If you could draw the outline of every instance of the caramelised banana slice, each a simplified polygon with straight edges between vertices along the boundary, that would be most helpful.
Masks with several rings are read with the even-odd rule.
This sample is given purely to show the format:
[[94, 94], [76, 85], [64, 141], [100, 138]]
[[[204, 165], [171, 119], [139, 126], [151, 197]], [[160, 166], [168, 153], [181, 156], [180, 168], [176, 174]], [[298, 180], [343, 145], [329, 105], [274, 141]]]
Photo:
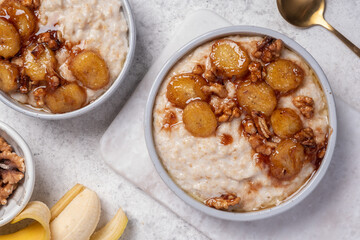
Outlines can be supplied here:
[[248, 70], [248, 66], [250, 62], [250, 59], [247, 53], [242, 48], [239, 43], [233, 41], [228, 39], [225, 39], [217, 41], [213, 44], [212, 49], [210, 56], [211, 61], [216, 70], [216, 74], [218, 77], [231, 78], [234, 76], [237, 77], [242, 77], [246, 74]]
[[20, 36], [15, 27], [10, 23], [6, 20], [2, 18], [0, 18], [0, 56], [6, 58], [4, 59], [10, 58], [16, 55], [19, 51], [21, 47]]
[[302, 69], [298, 65], [293, 62], [289, 60], [280, 59], [276, 61], [269, 64], [266, 69], [267, 73], [265, 79], [268, 84], [274, 89], [282, 93], [286, 93], [297, 88], [302, 82], [304, 78], [304, 73]]
[[299, 132], [303, 127], [302, 121], [301, 120], [297, 113], [292, 109], [288, 108], [279, 108], [274, 111], [271, 116], [270, 120], [275, 134], [282, 138], [292, 137], [295, 133]]
[[237, 97], [239, 104], [250, 112], [255, 111], [261, 112], [267, 116], [271, 115], [277, 104], [277, 99], [273, 90], [269, 85], [264, 82], [252, 83], [248, 81], [240, 85], [237, 92]]
[[36, 45], [31, 45], [27, 47], [24, 51], [24, 61], [25, 73], [30, 77], [32, 81], [42, 81], [46, 79], [46, 74], [50, 71], [56, 67], [57, 61], [54, 52], [50, 48], [43, 44], [34, 44]]
[[45, 103], [52, 113], [64, 113], [76, 110], [84, 106], [87, 96], [85, 90], [81, 87], [75, 83], [71, 83], [60, 87], [53, 92], [49, 93], [45, 96]]
[[9, 20], [13, 23], [18, 30], [22, 39], [24, 40], [28, 39], [35, 30], [36, 28], [36, 18], [33, 12], [28, 8], [22, 5], [18, 2], [13, 0], [6, 0], [0, 7], [0, 16], [4, 16], [7, 15], [11, 18]]
[[185, 108], [189, 100], [201, 100], [206, 101], [207, 97], [201, 89], [201, 87], [207, 84], [205, 80], [201, 76], [193, 74], [182, 74], [173, 76], [167, 87], [166, 95], [169, 101], [175, 105], [180, 108]]
[[300, 171], [303, 165], [305, 158], [304, 149], [302, 145], [291, 139], [281, 141], [273, 153], [270, 157], [270, 171], [271, 175], [280, 180], [288, 180], [292, 178], [297, 175]]
[[0, 90], [1, 90], [7, 93], [10, 92], [15, 91], [17, 88], [17, 80], [19, 76], [19, 73], [17, 68], [7, 61], [5, 60], [0, 60]]
[[96, 90], [100, 89], [106, 86], [109, 82], [109, 71], [104, 59], [94, 52], [86, 50], [80, 53], [73, 58], [70, 64], [70, 68], [75, 77], [80, 81], [87, 87], [91, 89]]
[[208, 103], [201, 101], [195, 101], [188, 104], [185, 108], [183, 112], [183, 121], [187, 130], [193, 135], [197, 137], [207, 137], [214, 133], [217, 127], [217, 121], [215, 115], [211, 109], [210, 105]]

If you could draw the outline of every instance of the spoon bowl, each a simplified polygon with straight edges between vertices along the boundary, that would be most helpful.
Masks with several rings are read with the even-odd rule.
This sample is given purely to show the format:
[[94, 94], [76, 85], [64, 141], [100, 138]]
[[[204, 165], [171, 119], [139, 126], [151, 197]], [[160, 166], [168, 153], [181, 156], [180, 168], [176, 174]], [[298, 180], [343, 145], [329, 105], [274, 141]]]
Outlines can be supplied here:
[[319, 25], [327, 29], [333, 33], [349, 47], [354, 53], [360, 57], [360, 49], [357, 47], [344, 36], [339, 32], [335, 29], [325, 20], [323, 15], [325, 10], [325, 0], [277, 0], [277, 4], [279, 11], [283, 18], [291, 24], [296, 26], [305, 28], [310, 27], [315, 25]]

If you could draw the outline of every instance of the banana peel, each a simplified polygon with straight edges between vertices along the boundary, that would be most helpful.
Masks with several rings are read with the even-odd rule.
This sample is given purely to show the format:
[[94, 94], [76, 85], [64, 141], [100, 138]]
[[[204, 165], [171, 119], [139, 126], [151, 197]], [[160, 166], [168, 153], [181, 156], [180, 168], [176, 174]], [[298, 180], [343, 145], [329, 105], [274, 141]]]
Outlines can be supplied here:
[[124, 231], [127, 225], [128, 221], [128, 219], [122, 209], [120, 208], [114, 217], [102, 228], [96, 232], [91, 236], [90, 240], [117, 240], [120, 238]]
[[50, 240], [50, 228], [49, 224], [50, 220], [50, 211], [48, 207], [44, 203], [37, 201], [33, 202], [30, 202], [26, 207], [10, 224], [14, 224], [22, 220], [27, 219], [32, 219], [36, 221], [36, 222], [21, 230], [17, 232], [11, 234], [5, 235], [0, 236], [0, 240]]
[[119, 209], [115, 216], [101, 229], [93, 233], [99, 220], [101, 208], [100, 201], [95, 193], [81, 184], [76, 184], [73, 188], [68, 191], [50, 210], [43, 202], [32, 202], [10, 223], [14, 224], [24, 219], [34, 219], [36, 222], [25, 228], [15, 233], [6, 235], [0, 236], [0, 240], [75, 240], [86, 240], [90, 238], [90, 240], [116, 240], [120, 238], [127, 226], [128, 220], [122, 209]]
[[69, 204], [77, 195], [83, 191], [86, 187], [80, 184], [77, 184], [65, 194], [51, 209], [50, 211], [51, 213], [51, 217], [50, 221], [53, 221]]

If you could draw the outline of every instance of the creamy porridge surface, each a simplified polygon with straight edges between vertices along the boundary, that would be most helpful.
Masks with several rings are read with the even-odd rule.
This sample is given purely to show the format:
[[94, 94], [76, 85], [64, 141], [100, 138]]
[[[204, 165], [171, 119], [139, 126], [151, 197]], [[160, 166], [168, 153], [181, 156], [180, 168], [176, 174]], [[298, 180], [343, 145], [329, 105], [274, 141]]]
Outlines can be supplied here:
[[[241, 211], [251, 211], [279, 204], [299, 189], [309, 178], [316, 168], [310, 163], [306, 163], [298, 175], [290, 181], [285, 181], [280, 185], [274, 184], [264, 169], [260, 168], [253, 151], [247, 139], [240, 133], [239, 128], [244, 115], [232, 121], [220, 124], [216, 131], [216, 135], [204, 138], [194, 136], [186, 130], [182, 121], [182, 109], [174, 107], [168, 100], [166, 96], [167, 86], [172, 76], [182, 73], [191, 72], [194, 66], [199, 63], [205, 65], [209, 64], [208, 58], [213, 41], [200, 47], [176, 64], [164, 81], [158, 93], [153, 112], [154, 120], [153, 124], [154, 138], [157, 151], [165, 167], [178, 185], [195, 198], [201, 201], [228, 193], [233, 193], [240, 197]], [[299, 88], [287, 97], [282, 97], [278, 103], [278, 107], [286, 107], [295, 110], [301, 117], [305, 127], [310, 127], [314, 130], [316, 143], [324, 141], [328, 130], [328, 113], [326, 100], [317, 79], [312, 71], [304, 61], [296, 54], [285, 48], [280, 58], [292, 60], [304, 69], [305, 77]], [[310, 119], [305, 119], [291, 102], [291, 98], [300, 95], [310, 96], [315, 101], [314, 117]], [[261, 37], [232, 36], [227, 38], [240, 42], [249, 53], [254, 51], [256, 41], [261, 41]], [[179, 122], [172, 126], [170, 131], [164, 128], [165, 117], [168, 111], [174, 112]], [[222, 144], [220, 140], [224, 133], [232, 136], [233, 142], [227, 145]], [[228, 81], [226, 87], [230, 95], [235, 96], [236, 92], [235, 85]]]

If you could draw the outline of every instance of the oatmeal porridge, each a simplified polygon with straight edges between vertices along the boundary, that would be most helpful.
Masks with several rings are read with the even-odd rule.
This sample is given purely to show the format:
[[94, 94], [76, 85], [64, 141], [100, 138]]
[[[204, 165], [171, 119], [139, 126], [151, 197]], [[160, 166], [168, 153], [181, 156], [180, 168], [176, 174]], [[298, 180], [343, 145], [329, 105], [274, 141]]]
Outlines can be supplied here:
[[92, 0], [8, 0], [0, 1], [0, 30], [3, 36], [0, 46], [0, 89], [18, 101], [36, 109], [54, 113], [63, 113], [76, 110], [92, 102], [106, 91], [121, 72], [128, 53], [128, 27], [122, 9], [121, 1], [115, 0], [104, 1]]
[[153, 128], [155, 145], [159, 156], [173, 180], [185, 191], [196, 199], [211, 207], [222, 210], [246, 212], [259, 210], [278, 205], [290, 197], [301, 188], [318, 168], [325, 153], [329, 133], [328, 108], [324, 93], [314, 72], [300, 56], [284, 46], [281, 40], [268, 37], [236, 35], [206, 43], [194, 50], [175, 65], [164, 80], [156, 98], [153, 113]]

